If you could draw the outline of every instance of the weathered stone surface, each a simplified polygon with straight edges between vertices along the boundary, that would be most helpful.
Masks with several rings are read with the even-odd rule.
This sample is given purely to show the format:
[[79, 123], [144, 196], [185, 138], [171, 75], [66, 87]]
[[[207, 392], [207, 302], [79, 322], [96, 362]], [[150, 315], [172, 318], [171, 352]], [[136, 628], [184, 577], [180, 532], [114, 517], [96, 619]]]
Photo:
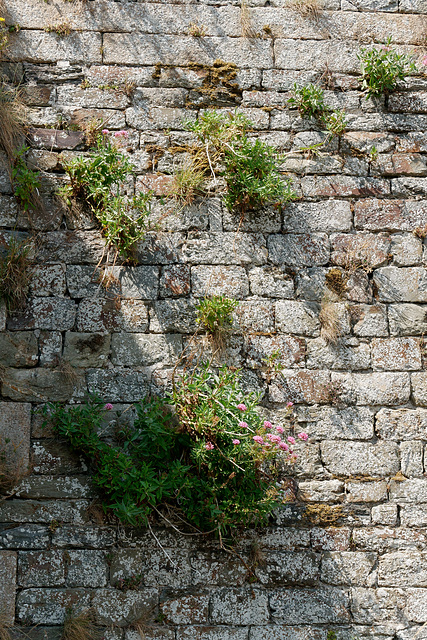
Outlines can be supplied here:
[[351, 307], [350, 312], [351, 321], [353, 325], [352, 329], [354, 334], [359, 337], [380, 337], [388, 335], [387, 310], [385, 305], [355, 305]]
[[270, 337], [266, 336], [248, 335], [245, 339], [245, 349], [247, 360], [247, 365], [251, 368], [258, 369], [265, 366], [265, 358], [269, 357], [278, 352], [279, 356], [277, 359], [276, 364], [286, 367], [291, 367], [300, 363], [304, 355], [304, 345], [303, 340], [290, 336], [280, 336]]
[[414, 410], [404, 408], [395, 410], [384, 408], [376, 414], [376, 432], [382, 439], [399, 441], [404, 440], [424, 440], [427, 432], [427, 410], [419, 408]]
[[337, 585], [373, 586], [375, 583], [375, 573], [374, 568], [377, 558], [376, 553], [352, 552], [330, 552], [323, 557], [321, 565], [321, 579], [328, 584]]
[[390, 485], [390, 499], [395, 500], [399, 503], [413, 503], [415, 504], [427, 502], [427, 481], [424, 477], [423, 479], [414, 479], [399, 481], [392, 481]]
[[414, 399], [415, 403], [423, 407], [427, 406], [427, 389], [426, 384], [427, 380], [427, 376], [425, 372], [411, 374], [411, 380], [412, 392]]
[[109, 402], [136, 402], [146, 396], [148, 389], [148, 382], [146, 376], [142, 373], [119, 368], [114, 370], [94, 369], [89, 369], [87, 373], [87, 384], [89, 393], [96, 393]]
[[405, 612], [409, 620], [420, 623], [425, 623], [427, 620], [426, 610], [427, 598], [427, 594], [426, 589], [410, 589], [408, 595], [407, 604]]
[[288, 624], [316, 624], [345, 623], [349, 618], [348, 609], [348, 596], [346, 592], [340, 589], [323, 587], [322, 589], [306, 590], [292, 589], [273, 592], [270, 598], [270, 605], [273, 621], [277, 623], [284, 622]]
[[268, 598], [266, 592], [256, 588], [251, 589], [250, 598], [247, 590], [240, 589], [224, 588], [213, 592], [211, 598], [211, 611], [210, 616], [213, 623], [220, 624], [235, 624], [239, 625], [256, 624], [265, 624], [269, 621], [268, 602]]
[[379, 442], [375, 444], [355, 442], [347, 442], [341, 441], [338, 448], [335, 442], [323, 442], [321, 446], [322, 458], [328, 470], [333, 474], [346, 476], [351, 475], [378, 476], [382, 477], [394, 475], [400, 469], [399, 450], [396, 444], [387, 442]]
[[197, 312], [195, 302], [185, 299], [179, 299], [177, 300], [166, 300], [154, 302], [154, 307], [150, 313], [150, 331], [157, 333], [167, 333], [172, 332], [188, 334], [192, 334], [197, 331], [198, 325], [196, 322]]
[[398, 587], [403, 584], [410, 587], [423, 587], [427, 586], [427, 571], [425, 561], [425, 553], [413, 552], [406, 551], [386, 554], [380, 557], [378, 571], [378, 584], [382, 586], [394, 586]]
[[424, 471], [423, 461], [424, 449], [422, 442], [404, 442], [400, 444], [401, 470], [402, 474], [407, 477], [411, 477], [422, 476]]
[[[163, 297], [173, 297], [187, 295], [190, 291], [190, 267], [187, 265], [172, 265], [167, 267], [163, 267], [161, 272], [159, 293]], [[193, 283], [193, 290], [195, 293], [195, 283]]]
[[421, 335], [427, 331], [427, 312], [426, 307], [414, 304], [393, 304], [388, 306], [388, 313], [390, 332], [391, 335]]
[[387, 487], [386, 482], [379, 481], [373, 482], [368, 482], [346, 481], [346, 498], [348, 502], [379, 502], [387, 499]]
[[329, 259], [329, 244], [326, 234], [317, 233], [310, 235], [304, 234], [270, 235], [267, 243], [269, 254], [269, 259], [273, 264], [278, 265], [285, 264], [294, 267], [299, 267], [321, 265], [326, 264]]
[[[82, 526], [61, 525], [54, 532], [52, 536], [52, 542], [55, 547], [71, 547], [91, 549], [104, 548], [113, 546], [116, 541], [116, 533], [113, 529], [103, 527], [86, 525]], [[77, 521], [76, 525], [81, 524]]]
[[397, 234], [393, 236], [392, 235], [390, 252], [393, 256], [394, 263], [398, 266], [411, 266], [420, 264], [422, 257], [422, 243], [420, 239], [408, 233], [406, 234]]
[[32, 370], [16, 369], [8, 369], [5, 373], [2, 382], [2, 394], [12, 400], [37, 402], [48, 401], [66, 401], [70, 399], [76, 389], [80, 387], [82, 381], [77, 374], [69, 374], [64, 370], [53, 370], [45, 368], [37, 368]]
[[121, 627], [126, 626], [140, 619], [151, 612], [157, 604], [158, 598], [157, 590], [148, 588], [137, 591], [132, 590], [124, 592], [113, 589], [102, 589], [97, 591], [92, 601], [92, 605], [95, 612], [96, 618], [98, 624], [107, 625], [113, 624]]
[[354, 587], [351, 591], [352, 602], [351, 607], [352, 614], [355, 621], [360, 624], [372, 624], [392, 622], [395, 624], [402, 620], [403, 616], [403, 611], [406, 604], [406, 596], [404, 590], [400, 589], [391, 589], [385, 588], [371, 589], [360, 587]]
[[403, 373], [384, 372], [380, 373], [375, 372], [373, 373], [358, 373], [350, 374], [332, 373], [331, 378], [332, 383], [338, 386], [339, 394], [343, 400], [346, 398], [351, 401], [361, 405], [400, 405], [408, 402], [410, 394], [410, 385], [409, 374]]
[[319, 481], [314, 480], [307, 482], [300, 482], [298, 488], [301, 499], [305, 502], [338, 502], [342, 500], [344, 491], [344, 483], [338, 480], [329, 480]]
[[330, 232], [349, 231], [352, 224], [352, 214], [349, 202], [329, 200], [327, 203], [301, 203], [291, 204], [286, 207], [284, 214], [284, 230], [288, 233]]
[[255, 267], [249, 270], [248, 274], [251, 292], [252, 294], [262, 296], [277, 298], [292, 298], [294, 293], [294, 286], [292, 278], [286, 272], [284, 268], [272, 266], [265, 266], [263, 267]]
[[319, 576], [319, 569], [320, 557], [316, 554], [309, 551], [301, 552], [269, 552], [265, 554], [263, 566], [257, 569], [256, 574], [261, 584], [267, 586], [274, 586], [294, 584], [305, 585], [310, 585], [315, 584]]
[[2, 604], [2, 619], [3, 625], [12, 626], [15, 620], [15, 602], [16, 576], [17, 554], [11, 551], [0, 551], [0, 600]]
[[33, 270], [30, 290], [34, 296], [50, 296], [48, 295], [59, 296], [65, 294], [66, 287], [65, 270], [64, 265], [36, 265]]
[[307, 342], [307, 353], [306, 362], [307, 368], [314, 369], [332, 369], [355, 370], [364, 370], [370, 367], [371, 360], [370, 349], [369, 345], [362, 343], [348, 346], [342, 342], [335, 344], [328, 344], [324, 338], [321, 337]]
[[81, 612], [90, 605], [90, 593], [86, 590], [58, 589], [31, 588], [23, 591], [19, 594], [17, 601], [17, 616], [19, 621], [28, 624], [63, 624], [66, 616], [67, 609], [72, 607], [75, 613]]
[[332, 262], [349, 270], [361, 268], [371, 270], [387, 263], [390, 247], [390, 241], [388, 237], [384, 235], [362, 234], [333, 234], [331, 237], [331, 245], [332, 250], [331, 257]]
[[58, 522], [71, 522], [77, 524], [81, 524], [86, 521], [86, 511], [89, 505], [89, 501], [81, 500], [67, 502], [51, 500], [44, 501], [40, 500], [8, 500], [1, 504], [0, 509], [0, 521], [3, 522], [51, 523], [54, 519]]
[[240, 331], [244, 334], [247, 332], [252, 333], [258, 332], [263, 333], [269, 333], [274, 331], [274, 307], [272, 302], [268, 300], [248, 300], [246, 301], [241, 301], [233, 313], [233, 317], [236, 325], [236, 329]]
[[97, 265], [102, 258], [105, 250], [105, 244], [99, 232], [85, 231], [53, 231], [43, 234], [37, 256], [38, 260], [50, 263], [64, 262], [67, 264], [90, 264]]
[[202, 624], [208, 622], [208, 613], [209, 597], [206, 593], [202, 595], [191, 595], [167, 601], [162, 605], [162, 611], [165, 616], [167, 621], [173, 624]]
[[329, 438], [333, 439], [360, 440], [370, 440], [374, 432], [374, 418], [373, 411], [367, 407], [348, 407], [342, 408], [313, 406], [315, 407], [299, 407], [297, 413], [297, 418], [299, 422], [307, 423], [307, 430], [310, 436], [310, 440], [315, 439], [321, 440]]
[[397, 505], [393, 504], [383, 504], [372, 507], [371, 514], [373, 524], [378, 524], [389, 525], [393, 526], [397, 524], [397, 519], [398, 515], [397, 510]]
[[237, 234], [230, 232], [224, 233], [190, 232], [187, 240], [183, 249], [184, 261], [195, 264], [249, 264], [261, 265], [266, 262], [267, 254], [264, 237], [260, 234]]
[[108, 569], [105, 554], [101, 551], [83, 550], [73, 551], [68, 551], [67, 584], [70, 587], [103, 587], [107, 585]]
[[160, 362], [171, 365], [174, 364], [182, 349], [181, 336], [172, 334], [162, 335], [149, 335], [137, 333], [130, 334], [122, 333], [117, 333], [112, 335], [111, 352], [111, 358], [113, 363], [117, 365], [128, 366], [146, 366]]
[[31, 419], [31, 405], [27, 403], [0, 402], [0, 441], [6, 469], [10, 469], [10, 473], [16, 473], [17, 477], [28, 470], [29, 458]]
[[281, 301], [275, 303], [275, 309], [276, 329], [281, 332], [295, 334], [311, 336], [319, 335], [320, 327], [320, 323], [318, 319], [318, 309], [316, 305], [297, 301]]
[[419, 340], [412, 338], [391, 338], [389, 339], [374, 339], [372, 342], [372, 368], [375, 370], [393, 370], [397, 371], [402, 370], [414, 370], [421, 369], [421, 353]]
[[249, 285], [246, 272], [243, 267], [233, 266], [204, 266], [191, 267], [191, 279], [193, 295], [202, 297], [205, 296], [222, 295], [239, 299], [248, 296], [249, 292]]
[[20, 483], [16, 493], [17, 497], [27, 497], [31, 499], [46, 498], [79, 498], [92, 497], [94, 493], [90, 479], [84, 476], [56, 476], [37, 476], [33, 475], [26, 478]]
[[131, 333], [138, 333], [146, 331], [149, 325], [149, 320], [147, 308], [145, 303], [139, 300], [129, 300], [118, 298], [98, 298], [84, 299], [80, 302], [77, 313], [76, 325], [78, 330], [82, 332], [90, 332], [123, 331]]
[[49, 531], [48, 527], [34, 524], [17, 525], [19, 526], [4, 525], [0, 526], [0, 544], [3, 549], [45, 549], [50, 545]]
[[68, 362], [74, 367], [99, 367], [106, 366], [110, 350], [110, 335], [98, 333], [84, 333], [66, 332], [65, 337], [63, 356], [64, 360]]
[[386, 302], [420, 302], [422, 303], [427, 301], [427, 278], [424, 267], [409, 267], [405, 268], [389, 267], [384, 267], [375, 271], [374, 276], [374, 281], [378, 289], [380, 300]]
[[272, 402], [286, 403], [290, 401], [296, 403], [306, 403], [310, 404], [321, 403], [328, 403], [329, 397], [330, 373], [324, 371], [320, 372], [318, 371], [314, 372], [306, 370], [297, 371], [287, 370], [282, 370], [280, 379], [273, 381], [269, 388], [269, 397]]
[[18, 583], [20, 587], [28, 588], [29, 587], [57, 587], [65, 584], [65, 561], [63, 551], [51, 551], [41, 551], [33, 552], [21, 551], [18, 555]]

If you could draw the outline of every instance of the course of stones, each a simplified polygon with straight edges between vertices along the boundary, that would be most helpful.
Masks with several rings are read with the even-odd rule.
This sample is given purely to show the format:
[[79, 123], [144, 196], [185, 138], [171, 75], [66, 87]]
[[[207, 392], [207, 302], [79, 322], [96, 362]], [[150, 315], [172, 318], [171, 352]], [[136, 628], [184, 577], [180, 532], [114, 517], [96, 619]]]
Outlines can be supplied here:
[[[20, 24], [0, 64], [10, 80], [20, 83], [30, 112], [28, 163], [41, 170], [43, 210], [29, 224], [13, 196], [5, 158], [0, 159], [0, 245], [17, 229], [22, 237], [37, 233], [34, 274], [25, 310], [9, 314], [0, 308], [0, 356], [1, 374], [0, 433], [10, 468], [32, 470], [0, 506], [0, 605], [3, 625], [12, 625], [12, 637], [58, 640], [68, 611], [90, 610], [107, 640], [335, 640], [422, 640], [427, 637], [427, 477], [426, 269], [427, 201], [427, 77], [421, 68], [388, 96], [367, 100], [360, 90], [358, 51], [391, 35], [394, 47], [422, 61], [427, 45], [426, 0], [325, 0], [316, 12], [305, 15], [280, 0], [263, 2], [165, 3], [100, 0], [6, 0], [7, 24]], [[138, 530], [111, 523], [99, 508], [86, 465], [45, 429], [35, 409], [47, 400], [80, 402], [89, 390], [113, 404], [113, 418], [147, 392], [161, 393], [168, 387], [175, 361], [195, 330], [195, 302], [216, 292], [238, 299], [239, 330], [231, 337], [224, 358], [229, 365], [242, 368], [246, 388], [262, 391], [266, 417], [276, 422], [293, 401], [299, 426], [310, 435], [289, 487], [289, 501], [269, 530], [243, 535], [238, 551], [249, 563], [254, 546], [260, 547], [253, 583], [239, 559], [169, 528]], [[86, 150], [84, 126], [92, 118], [101, 118], [111, 131], [126, 129], [129, 133], [127, 153], [135, 166], [135, 184], [163, 192], [190, 137], [182, 125], [202, 108], [238, 109], [254, 121], [257, 135], [287, 154], [281, 168], [293, 179], [299, 199], [280, 212], [267, 210], [240, 220], [215, 197], [194, 202], [175, 215], [162, 216], [164, 206], [158, 203], [159, 228], [138, 245], [136, 266], [114, 266], [115, 284], [106, 291], [93, 275], [97, 265], [105, 256], [104, 240], [91, 219], [72, 216], [54, 195], [64, 176], [60, 159]], [[322, 82], [328, 106], [346, 110], [347, 131], [316, 154], [298, 153], [300, 147], [317, 144], [326, 138], [314, 120], [302, 119], [287, 103], [293, 83]], [[324, 336], [325, 312], [332, 315], [339, 330], [338, 341], [329, 344]], [[266, 375], [265, 359], [279, 350], [281, 377]], [[214, 72], [217, 59], [238, 69], [218, 80]]]

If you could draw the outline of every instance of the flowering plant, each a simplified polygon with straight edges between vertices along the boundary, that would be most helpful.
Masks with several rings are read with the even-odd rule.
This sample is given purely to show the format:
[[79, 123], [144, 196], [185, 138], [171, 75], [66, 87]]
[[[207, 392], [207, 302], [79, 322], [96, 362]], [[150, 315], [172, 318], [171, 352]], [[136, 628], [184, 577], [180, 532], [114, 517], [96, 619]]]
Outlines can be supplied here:
[[[220, 539], [236, 532], [239, 528], [266, 524], [270, 513], [282, 502], [279, 478], [280, 461], [292, 463], [297, 459], [293, 449], [295, 439], [291, 436], [285, 437], [283, 425], [274, 426], [258, 414], [258, 396], [251, 393], [243, 395], [239, 383], [238, 372], [223, 368], [216, 374], [207, 365], [184, 375], [165, 402], [155, 398], [146, 399], [135, 405], [137, 416], [134, 425], [119, 431], [116, 444], [105, 441], [100, 432], [100, 425], [110, 405], [93, 396], [83, 406], [67, 408], [52, 404], [45, 409], [45, 415], [51, 418], [55, 432], [68, 439], [72, 447], [92, 462], [94, 483], [102, 491], [104, 507], [110, 509], [125, 524], [146, 524], [154, 513], [164, 518], [174, 514], [199, 531], [216, 533]], [[301, 440], [306, 439], [306, 434], [299, 434]]]

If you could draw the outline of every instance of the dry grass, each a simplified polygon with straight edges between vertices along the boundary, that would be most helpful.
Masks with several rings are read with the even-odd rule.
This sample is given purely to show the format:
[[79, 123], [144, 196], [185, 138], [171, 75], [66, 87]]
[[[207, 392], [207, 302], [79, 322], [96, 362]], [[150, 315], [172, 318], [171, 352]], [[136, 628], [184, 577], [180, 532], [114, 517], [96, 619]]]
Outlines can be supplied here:
[[12, 166], [15, 160], [15, 151], [17, 147], [21, 146], [24, 134], [24, 127], [28, 114], [28, 109], [24, 103], [19, 89], [10, 86], [2, 79], [0, 79], [0, 148], [5, 152], [9, 162]]
[[321, 10], [321, 4], [320, 0], [289, 0], [288, 7], [298, 12], [302, 17], [307, 18], [317, 18]]
[[93, 614], [90, 610], [86, 610], [78, 614], [73, 614], [72, 612], [68, 612], [65, 620], [63, 629], [62, 640], [98, 640], [101, 636], [100, 632], [94, 622]]
[[172, 183], [168, 194], [183, 205], [191, 204], [197, 196], [203, 195], [204, 191], [203, 187], [206, 180], [206, 167], [203, 161], [191, 158], [184, 162], [183, 166], [174, 172]]
[[331, 297], [327, 294], [325, 294], [322, 299], [321, 304], [321, 309], [319, 315], [319, 320], [321, 324], [321, 337], [329, 344], [337, 344], [342, 334], [341, 320], [340, 318], [337, 304], [332, 301]]
[[33, 246], [26, 240], [22, 241], [18, 240], [16, 236], [12, 235], [7, 246], [0, 256], [0, 300], [4, 300], [8, 311], [10, 312], [23, 307], [25, 302], [32, 276], [31, 270], [32, 260], [29, 256]]
[[194, 22], [189, 24], [188, 35], [192, 36], [193, 37], [203, 37], [207, 35], [206, 27], [204, 25], [200, 25]]
[[71, 34], [72, 29], [69, 23], [63, 22], [64, 23], [59, 23], [55, 25], [48, 25], [44, 27], [44, 31], [48, 33], [55, 33], [59, 37], [65, 37]]
[[242, 31], [242, 36], [246, 38], [254, 38], [259, 36], [252, 26], [250, 18], [249, 9], [248, 10], [247, 0], [241, 0], [240, 11], [240, 19]]
[[12, 626], [8, 621], [8, 617], [1, 607], [0, 608], [0, 640], [12, 640], [12, 636], [11, 635], [10, 630]]

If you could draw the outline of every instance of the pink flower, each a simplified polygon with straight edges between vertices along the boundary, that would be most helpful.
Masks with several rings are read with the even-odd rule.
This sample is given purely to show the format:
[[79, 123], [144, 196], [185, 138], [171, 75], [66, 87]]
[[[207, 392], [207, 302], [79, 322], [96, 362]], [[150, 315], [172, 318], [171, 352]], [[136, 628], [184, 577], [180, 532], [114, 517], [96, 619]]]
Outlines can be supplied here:
[[425, 55], [424, 55], [421, 62], [422, 62], [422, 65], [427, 66], [427, 54]]
[[294, 453], [292, 453], [290, 460], [292, 462], [296, 462], [296, 461], [298, 457], [298, 455]]
[[298, 438], [304, 441], [306, 441], [308, 438], [308, 434], [304, 432], [302, 432], [298, 434]]
[[295, 438], [294, 438], [291, 436], [290, 435], [287, 439], [289, 443], [293, 445], [294, 443], [295, 445]]
[[267, 437], [269, 441], [276, 444], [280, 443], [281, 439], [279, 435], [269, 434], [268, 433]]
[[240, 444], [240, 440], [236, 439], [233, 439], [232, 442], [235, 446], [236, 445]]
[[237, 408], [241, 411], [246, 411], [247, 409], [246, 405], [242, 403], [241, 403], [237, 405]]
[[128, 138], [129, 135], [127, 131], [123, 130], [122, 130], [114, 133], [115, 138], [120, 137]]
[[294, 404], [293, 402], [292, 402], [288, 402], [286, 406], [289, 408], [295, 405]]
[[105, 403], [104, 409], [108, 411], [112, 410], [113, 409], [113, 405], [111, 403], [107, 403], [106, 405]]
[[287, 451], [289, 450], [289, 446], [284, 442], [283, 441], [278, 444], [280, 445], [278, 445], [281, 450]]
[[261, 444], [265, 443], [264, 442], [263, 438], [261, 436], [257, 435], [253, 437], [253, 440], [258, 443]]
[[264, 421], [264, 427], [267, 429], [271, 429], [272, 427], [272, 423], [268, 421]]
[[243, 429], [247, 429], [248, 428], [248, 424], [246, 422], [242, 421], [238, 423], [239, 428]]
[[284, 432], [284, 428], [281, 426], [277, 426], [276, 429], [277, 432], [281, 434], [285, 433]]
[[207, 450], [211, 450], [214, 449], [214, 445], [210, 442], [207, 442], [205, 446], [206, 451]]
[[107, 129], [103, 129], [101, 133], [104, 135], [108, 135], [109, 134], [109, 130]]

